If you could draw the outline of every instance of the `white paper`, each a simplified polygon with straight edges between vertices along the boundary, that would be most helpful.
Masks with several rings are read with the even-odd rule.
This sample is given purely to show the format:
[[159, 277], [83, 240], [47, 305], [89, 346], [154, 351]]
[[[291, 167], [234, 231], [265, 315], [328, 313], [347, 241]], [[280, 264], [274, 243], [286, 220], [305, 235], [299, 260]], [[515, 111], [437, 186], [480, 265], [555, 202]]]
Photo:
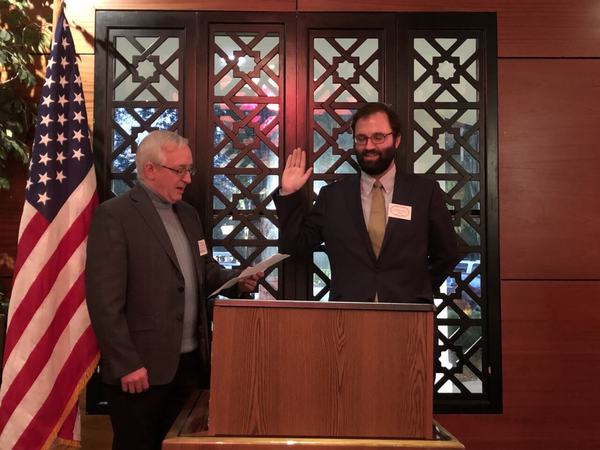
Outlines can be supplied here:
[[226, 282], [219, 288], [209, 295], [209, 298], [217, 294], [224, 289], [226, 289], [232, 286], [242, 279], [255, 274], [259, 272], [263, 272], [270, 267], [289, 257], [291, 255], [278, 253], [262, 261], [256, 265], [248, 267], [241, 272], [240, 275], [231, 279]]

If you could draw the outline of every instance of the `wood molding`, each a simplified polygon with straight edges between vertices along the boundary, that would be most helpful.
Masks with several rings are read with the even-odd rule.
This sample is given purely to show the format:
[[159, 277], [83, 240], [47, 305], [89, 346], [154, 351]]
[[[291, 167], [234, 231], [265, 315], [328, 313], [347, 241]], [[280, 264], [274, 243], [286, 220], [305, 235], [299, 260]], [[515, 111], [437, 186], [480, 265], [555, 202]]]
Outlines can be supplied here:
[[358, 0], [351, 2], [344, 0], [269, 0], [259, 2], [232, 0], [191, 0], [170, 2], [163, 0], [152, 2], [145, 0], [81, 0], [66, 7], [66, 13], [73, 30], [76, 48], [79, 53], [93, 53], [93, 46], [95, 11], [108, 9], [123, 10], [154, 10], [241, 11], [358, 12], [394, 11], [399, 12], [498, 12], [498, 57], [600, 57], [600, 17], [597, 0], [579, 0], [575, 2], [564, 0], [541, 3], [534, 0], [519, 1], [515, 0], [492, 0], [484, 3], [473, 0], [460, 0], [450, 3], [445, 0], [429, 0], [425, 2], [414, 0]]

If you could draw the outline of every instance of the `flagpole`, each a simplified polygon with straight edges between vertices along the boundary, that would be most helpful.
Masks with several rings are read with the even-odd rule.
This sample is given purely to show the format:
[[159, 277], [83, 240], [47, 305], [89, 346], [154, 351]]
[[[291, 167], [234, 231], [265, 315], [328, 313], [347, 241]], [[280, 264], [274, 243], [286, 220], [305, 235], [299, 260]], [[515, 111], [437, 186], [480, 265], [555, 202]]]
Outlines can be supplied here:
[[52, 31], [54, 36], [59, 15], [60, 15], [61, 8], [64, 2], [64, 0], [53, 0], [53, 23], [52, 21], [53, 26]]

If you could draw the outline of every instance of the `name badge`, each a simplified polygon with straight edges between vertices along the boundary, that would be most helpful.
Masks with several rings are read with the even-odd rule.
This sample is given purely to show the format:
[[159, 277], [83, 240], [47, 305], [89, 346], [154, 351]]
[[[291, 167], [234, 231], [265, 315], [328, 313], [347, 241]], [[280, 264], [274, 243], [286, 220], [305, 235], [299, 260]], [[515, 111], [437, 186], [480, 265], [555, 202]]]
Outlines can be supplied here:
[[406, 220], [410, 221], [412, 216], [412, 207], [410, 206], [400, 204], [390, 203], [388, 210], [388, 217], [391, 218]]
[[203, 239], [198, 241], [198, 246], [201, 257], [202, 256], [206, 255], [208, 252], [207, 246], [205, 240]]

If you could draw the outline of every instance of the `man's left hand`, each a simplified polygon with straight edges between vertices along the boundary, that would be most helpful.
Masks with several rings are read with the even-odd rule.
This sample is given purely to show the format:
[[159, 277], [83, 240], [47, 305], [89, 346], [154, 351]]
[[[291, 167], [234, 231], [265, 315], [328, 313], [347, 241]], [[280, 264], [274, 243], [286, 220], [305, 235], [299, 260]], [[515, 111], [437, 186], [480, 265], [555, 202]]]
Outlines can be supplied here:
[[247, 293], [252, 292], [256, 290], [259, 279], [264, 277], [264, 272], [259, 272], [255, 274], [244, 278], [238, 281], [238, 287], [241, 292]]

